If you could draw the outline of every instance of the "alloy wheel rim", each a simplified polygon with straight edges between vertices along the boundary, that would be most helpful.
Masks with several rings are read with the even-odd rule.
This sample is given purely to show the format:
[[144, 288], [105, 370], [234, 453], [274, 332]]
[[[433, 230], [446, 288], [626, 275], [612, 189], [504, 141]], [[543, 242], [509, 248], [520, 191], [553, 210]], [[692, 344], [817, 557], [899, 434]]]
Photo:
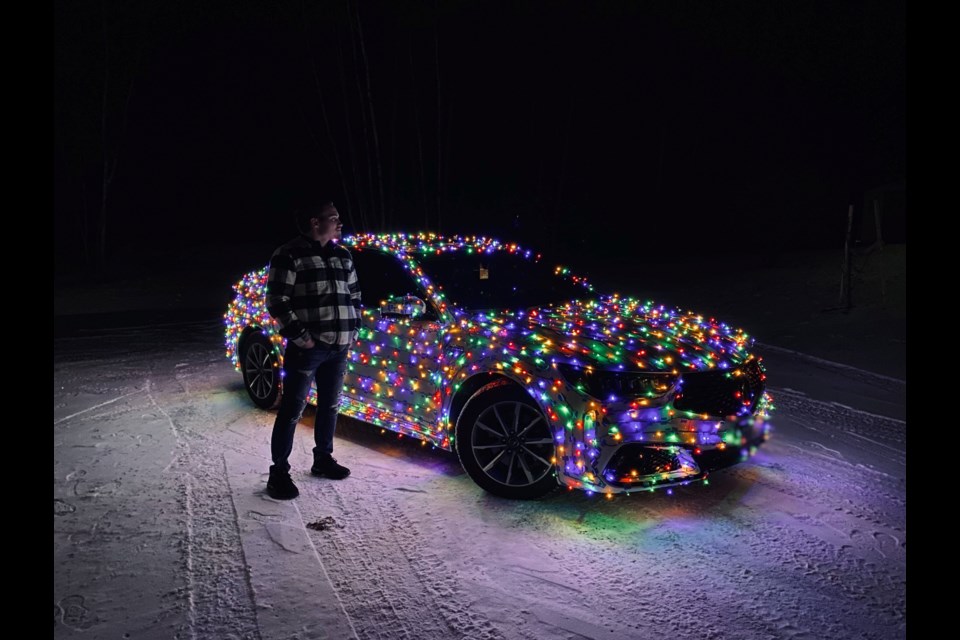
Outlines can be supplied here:
[[260, 399], [266, 399], [274, 388], [275, 369], [273, 365], [271, 352], [263, 345], [259, 343], [253, 343], [247, 351], [245, 361], [245, 369], [248, 388], [253, 395]]
[[526, 403], [518, 401], [502, 401], [489, 406], [480, 413], [471, 434], [471, 451], [481, 470], [491, 480], [510, 487], [521, 488], [536, 484], [552, 471], [554, 464], [552, 460], [555, 454], [554, 441], [546, 421], [537, 409]]

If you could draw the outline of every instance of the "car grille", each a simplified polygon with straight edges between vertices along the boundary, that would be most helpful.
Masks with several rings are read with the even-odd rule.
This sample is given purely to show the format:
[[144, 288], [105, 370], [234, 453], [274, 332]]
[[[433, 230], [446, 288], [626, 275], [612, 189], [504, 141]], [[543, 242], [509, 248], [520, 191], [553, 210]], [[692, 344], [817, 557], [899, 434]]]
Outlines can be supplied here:
[[759, 361], [753, 358], [736, 370], [683, 373], [679, 390], [674, 401], [674, 407], [678, 410], [716, 416], [743, 415], [753, 413], [765, 389], [765, 376]]

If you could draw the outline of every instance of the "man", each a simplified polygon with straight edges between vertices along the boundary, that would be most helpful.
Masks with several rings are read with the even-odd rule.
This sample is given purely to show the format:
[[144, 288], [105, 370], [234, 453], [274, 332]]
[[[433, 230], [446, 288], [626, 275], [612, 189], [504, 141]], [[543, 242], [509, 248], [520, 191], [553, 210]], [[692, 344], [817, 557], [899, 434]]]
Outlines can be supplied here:
[[319, 206], [298, 209], [295, 218], [300, 235], [276, 249], [271, 258], [266, 291], [266, 308], [279, 325], [281, 335], [287, 339], [281, 402], [272, 432], [271, 445], [272, 464], [267, 485], [268, 496], [283, 500], [296, 498], [300, 493], [290, 477], [288, 458], [292, 450], [295, 430], [306, 404], [311, 381], [316, 381], [317, 407], [315, 418], [312, 475], [336, 479], [346, 478], [351, 472], [332, 457], [333, 441], [348, 350], [360, 326], [360, 292], [357, 275], [350, 252], [335, 241], [340, 238], [342, 226], [337, 209], [331, 201]]

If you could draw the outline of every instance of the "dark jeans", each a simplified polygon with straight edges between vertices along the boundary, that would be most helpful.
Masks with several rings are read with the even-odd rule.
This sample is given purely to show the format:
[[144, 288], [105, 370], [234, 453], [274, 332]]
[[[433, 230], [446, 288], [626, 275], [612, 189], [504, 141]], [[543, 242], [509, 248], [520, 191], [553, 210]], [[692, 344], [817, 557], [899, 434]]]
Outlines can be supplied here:
[[290, 466], [288, 460], [293, 446], [295, 430], [305, 408], [311, 382], [315, 380], [317, 392], [317, 408], [315, 416], [314, 436], [316, 445], [313, 451], [314, 459], [323, 454], [330, 454], [333, 450], [333, 441], [343, 380], [346, 369], [347, 347], [340, 350], [317, 346], [312, 349], [303, 349], [289, 341], [284, 357], [284, 375], [281, 402], [274, 425], [271, 439], [272, 471], [289, 472]]

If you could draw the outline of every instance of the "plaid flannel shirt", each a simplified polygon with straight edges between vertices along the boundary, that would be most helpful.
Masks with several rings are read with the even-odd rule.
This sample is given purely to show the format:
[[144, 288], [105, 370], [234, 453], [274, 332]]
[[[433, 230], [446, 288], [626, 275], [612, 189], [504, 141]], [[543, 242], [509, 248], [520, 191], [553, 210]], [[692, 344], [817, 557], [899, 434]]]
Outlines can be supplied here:
[[279, 326], [281, 335], [302, 347], [309, 334], [319, 344], [331, 347], [344, 347], [352, 342], [360, 325], [361, 294], [352, 256], [346, 248], [331, 241], [324, 246], [303, 236], [299, 236], [278, 248], [271, 257], [266, 290], [266, 309]]

